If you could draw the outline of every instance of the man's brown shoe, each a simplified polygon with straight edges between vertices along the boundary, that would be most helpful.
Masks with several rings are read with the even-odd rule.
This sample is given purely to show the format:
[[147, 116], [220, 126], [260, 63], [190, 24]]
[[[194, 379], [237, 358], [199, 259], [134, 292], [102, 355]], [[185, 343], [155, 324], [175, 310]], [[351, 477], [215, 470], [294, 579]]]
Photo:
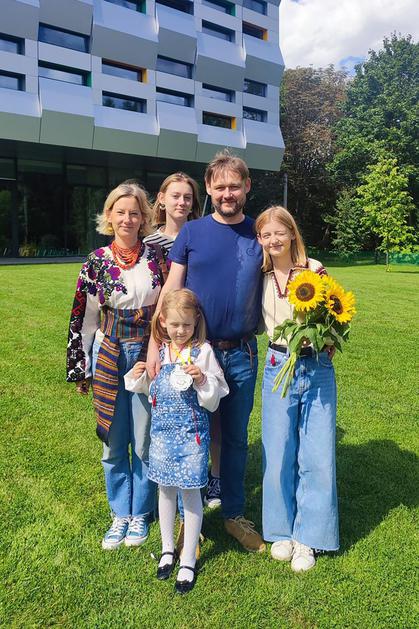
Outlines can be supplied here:
[[[184, 523], [185, 522], [181, 521], [179, 530], [176, 542], [176, 550], [180, 558], [183, 550], [184, 542]], [[200, 560], [200, 545], [206, 540], [201, 532], [200, 534], [199, 541], [196, 548], [196, 560]]]
[[266, 546], [261, 536], [255, 529], [254, 523], [246, 519], [242, 516], [236, 516], [238, 517], [227, 519], [224, 522], [226, 531], [235, 538], [247, 551], [254, 552], [265, 552]]

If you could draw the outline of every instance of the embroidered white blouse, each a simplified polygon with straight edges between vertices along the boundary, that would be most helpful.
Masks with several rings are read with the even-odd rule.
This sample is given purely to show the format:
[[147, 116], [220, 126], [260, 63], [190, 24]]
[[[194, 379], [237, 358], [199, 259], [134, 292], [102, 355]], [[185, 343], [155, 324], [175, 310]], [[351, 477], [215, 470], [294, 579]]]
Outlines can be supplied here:
[[[229, 389], [224, 377], [223, 371], [219, 365], [212, 348], [210, 344], [206, 342], [199, 347], [200, 351], [194, 362], [201, 370], [205, 376], [205, 380], [202, 385], [197, 385], [194, 381], [193, 386], [197, 393], [198, 403], [204, 408], [213, 413], [219, 406], [220, 399], [228, 395]], [[125, 382], [125, 388], [130, 391], [148, 395], [151, 382], [146, 372], [136, 380], [133, 374], [133, 368], [124, 376]], [[164, 353], [162, 365], [171, 363], [169, 348], [168, 344], [164, 344]], [[186, 363], [189, 357], [189, 349], [185, 348], [180, 354]]]
[[134, 267], [126, 270], [118, 267], [114, 260], [110, 247], [103, 247], [91, 253], [83, 265], [79, 274], [70, 322], [67, 355], [67, 381], [79, 381], [92, 375], [91, 364], [91, 349], [95, 338], [102, 341], [103, 335], [100, 329], [101, 310], [105, 308], [134, 310], [151, 306], [157, 302], [162, 283], [161, 271], [155, 249], [143, 243], [138, 260]]
[[[308, 269], [313, 271], [321, 275], [327, 275], [326, 270], [320, 262], [314, 259], [309, 258], [306, 266], [296, 266], [291, 269], [288, 277], [285, 291], [283, 294], [281, 291], [273, 271], [265, 273], [263, 283], [262, 308], [262, 320], [263, 322], [262, 331], [266, 331], [269, 337], [270, 341], [273, 341], [275, 327], [283, 323], [285, 319], [290, 319], [293, 317], [294, 307], [289, 302], [287, 298], [288, 292], [288, 284], [301, 272]], [[285, 340], [275, 342], [277, 343], [286, 346]]]

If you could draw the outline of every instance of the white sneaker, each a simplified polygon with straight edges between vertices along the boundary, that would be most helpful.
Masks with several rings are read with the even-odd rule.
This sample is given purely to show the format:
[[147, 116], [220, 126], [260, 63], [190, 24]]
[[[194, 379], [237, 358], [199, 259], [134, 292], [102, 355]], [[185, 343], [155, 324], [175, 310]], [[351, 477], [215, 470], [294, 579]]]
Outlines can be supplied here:
[[114, 516], [112, 525], [105, 535], [102, 541], [102, 548], [108, 550], [112, 550], [120, 546], [124, 541], [127, 532], [130, 519], [129, 517], [122, 517]]
[[147, 516], [133, 516], [130, 521], [128, 527], [125, 538], [125, 546], [139, 546], [145, 542], [148, 537], [149, 533], [149, 524]]
[[306, 571], [310, 569], [314, 566], [316, 562], [313, 549], [301, 543], [294, 541], [294, 550], [292, 559], [291, 564], [291, 569], [295, 572], [302, 572]]
[[290, 561], [293, 556], [294, 545], [293, 541], [289, 540], [280, 540], [273, 543], [271, 547], [271, 555], [273, 559], [283, 561]]

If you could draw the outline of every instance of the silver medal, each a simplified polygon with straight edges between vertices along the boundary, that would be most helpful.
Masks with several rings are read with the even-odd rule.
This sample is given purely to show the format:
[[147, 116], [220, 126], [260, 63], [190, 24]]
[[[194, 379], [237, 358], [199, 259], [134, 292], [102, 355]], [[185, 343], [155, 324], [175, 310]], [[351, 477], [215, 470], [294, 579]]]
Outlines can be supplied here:
[[174, 368], [169, 378], [170, 385], [177, 391], [185, 391], [191, 386], [193, 382], [193, 378], [188, 374], [184, 372], [180, 364], [175, 364]]

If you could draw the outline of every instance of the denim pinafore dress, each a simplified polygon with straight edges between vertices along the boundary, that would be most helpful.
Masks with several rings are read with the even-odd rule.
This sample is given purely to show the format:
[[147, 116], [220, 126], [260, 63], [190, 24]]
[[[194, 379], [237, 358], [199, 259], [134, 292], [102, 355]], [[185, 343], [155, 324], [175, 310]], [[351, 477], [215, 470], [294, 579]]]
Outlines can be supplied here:
[[[169, 379], [176, 364], [163, 364], [159, 373], [153, 381], [150, 388], [152, 403], [148, 478], [160, 485], [177, 487], [182, 489], [199, 488], [204, 487], [207, 483], [207, 471], [209, 451], [209, 412], [199, 405], [196, 391], [192, 385], [185, 391], [178, 391], [171, 386]], [[191, 358], [196, 359], [200, 352], [199, 348], [195, 347], [191, 349]]]

